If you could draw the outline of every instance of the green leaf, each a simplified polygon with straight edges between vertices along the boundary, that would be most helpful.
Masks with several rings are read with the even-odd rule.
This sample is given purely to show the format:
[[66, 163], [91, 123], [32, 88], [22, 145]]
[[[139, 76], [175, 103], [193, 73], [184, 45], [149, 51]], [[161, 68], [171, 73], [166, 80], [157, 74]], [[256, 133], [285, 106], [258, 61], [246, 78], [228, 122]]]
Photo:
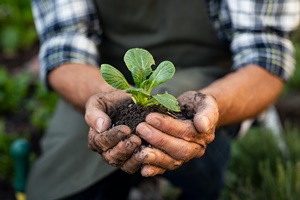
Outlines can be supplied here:
[[144, 72], [142, 68], [134, 66], [132, 69], [132, 77], [134, 81], [136, 87], [139, 88], [143, 88], [142, 85], [143, 82], [145, 81]]
[[148, 91], [150, 92], [154, 87], [163, 83], [171, 79], [173, 76], [175, 72], [175, 68], [173, 64], [169, 61], [162, 61], [164, 62], [160, 63], [156, 70], [154, 71], [153, 72], [149, 78], [149, 86]]
[[125, 90], [129, 88], [130, 86], [126, 79], [121, 72], [112, 66], [108, 64], [102, 64], [101, 67], [101, 72], [102, 76], [105, 80], [107, 83], [116, 88], [121, 90]]
[[141, 82], [146, 79], [147, 75], [148, 77], [152, 71], [152, 70], [151, 66], [155, 64], [153, 57], [147, 50], [139, 48], [132, 48], [134, 49], [130, 49], [125, 53], [124, 57], [124, 61], [128, 69], [132, 72], [132, 71], [134, 67], [138, 67], [142, 69], [143, 71], [143, 80], [139, 82]]
[[158, 94], [153, 96], [153, 98], [155, 98], [160, 104], [164, 106], [170, 110], [177, 112], [180, 112], [180, 107], [179, 107], [177, 99], [172, 95], [167, 93], [163, 94]]
[[127, 89], [126, 92], [136, 96], [140, 94], [141, 94], [145, 97], [149, 97], [150, 95], [150, 93], [149, 93], [143, 89], [141, 88], [133, 88], [131, 87]]

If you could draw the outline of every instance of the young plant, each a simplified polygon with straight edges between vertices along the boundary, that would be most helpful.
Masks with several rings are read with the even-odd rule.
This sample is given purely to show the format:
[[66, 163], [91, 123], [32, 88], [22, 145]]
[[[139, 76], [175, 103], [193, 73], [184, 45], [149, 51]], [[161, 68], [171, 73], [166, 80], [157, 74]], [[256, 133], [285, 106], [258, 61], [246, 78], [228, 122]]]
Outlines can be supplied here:
[[108, 64], [101, 64], [101, 72], [104, 79], [112, 86], [118, 89], [123, 90], [131, 94], [134, 102], [142, 106], [146, 106], [161, 105], [172, 111], [179, 112], [180, 110], [177, 99], [169, 93], [152, 95], [151, 92], [153, 89], [155, 87], [166, 82], [172, 78], [175, 72], [175, 68], [172, 62], [168, 61], [164, 61], [159, 64], [157, 68], [153, 72], [152, 67], [155, 63], [153, 57], [147, 50], [139, 48], [134, 48], [127, 51], [124, 56], [124, 61], [127, 67], [131, 73], [136, 87], [132, 87], [128, 82], [122, 73], [114, 67]]

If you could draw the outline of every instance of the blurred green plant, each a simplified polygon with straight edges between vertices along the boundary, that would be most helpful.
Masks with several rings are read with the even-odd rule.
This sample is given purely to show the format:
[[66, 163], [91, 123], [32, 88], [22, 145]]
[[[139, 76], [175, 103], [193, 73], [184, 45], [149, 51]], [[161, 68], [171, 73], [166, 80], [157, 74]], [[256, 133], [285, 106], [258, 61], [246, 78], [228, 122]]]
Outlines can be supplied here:
[[293, 75], [289, 81], [287, 82], [286, 87], [289, 89], [300, 89], [300, 77], [299, 79], [300, 75], [300, 41], [298, 42], [294, 42], [295, 52], [296, 65], [295, 63], [296, 68]]
[[[47, 91], [45, 87], [41, 83], [32, 73], [22, 72], [14, 75], [8, 72], [5, 67], [0, 67], [0, 180], [12, 181], [14, 173], [13, 160], [10, 151], [11, 144], [19, 137], [26, 138], [29, 142], [32, 135], [32, 131], [37, 132], [42, 134], [45, 129], [54, 110], [58, 97], [55, 93]], [[21, 122], [29, 125], [32, 128], [18, 128], [18, 120], [9, 123], [17, 123], [9, 126], [16, 126], [18, 129], [8, 132], [6, 126], [9, 120], [20, 117], [18, 116], [28, 116], [20, 120], [27, 120]], [[33, 161], [36, 155], [32, 153], [30, 156], [31, 163]]]
[[0, 7], [0, 51], [4, 53], [6, 57], [11, 57], [15, 55], [19, 50], [26, 50], [32, 46], [38, 39], [34, 24], [32, 13], [30, 0], [1, 0]]
[[300, 198], [300, 147], [299, 143], [300, 139], [300, 131], [295, 128], [291, 128], [291, 126], [286, 126], [289, 127], [283, 137], [287, 147], [286, 152], [282, 152], [279, 147], [278, 142], [270, 131], [262, 128], [252, 128], [246, 136], [242, 139], [233, 141], [232, 150], [232, 159], [229, 166], [226, 177], [226, 186], [222, 194], [222, 199], [245, 200], [266, 200], [264, 199], [281, 200], [285, 199], [294, 200]]
[[13, 162], [12, 156], [10, 154], [10, 146], [15, 139], [17, 139], [18, 136], [13, 134], [7, 135], [4, 130], [4, 120], [0, 118], [0, 180], [6, 180], [10, 182], [12, 181], [14, 173]]
[[292, 90], [296, 89], [300, 89], [300, 52], [300, 28], [298, 28], [298, 29], [294, 34], [292, 38], [293, 43], [295, 50], [295, 62], [296, 60], [295, 66], [295, 70], [293, 75], [289, 81], [287, 82], [283, 91], [283, 94], [285, 94], [291, 91]]
[[47, 90], [41, 82], [36, 82], [35, 85], [35, 90], [33, 95], [34, 99], [33, 97], [27, 104], [27, 109], [31, 111], [31, 116], [30, 121], [34, 126], [40, 130], [45, 130], [48, 124], [50, 118], [53, 112], [57, 102], [58, 97], [56, 93], [50, 92]]
[[26, 73], [18, 74], [15, 76], [10, 75], [6, 69], [2, 66], [0, 66], [0, 109], [2, 114], [6, 114], [16, 112], [25, 99], [27, 94], [28, 94], [30, 83], [30, 77], [29, 73]]
[[55, 93], [47, 91], [40, 81], [35, 78], [31, 73], [24, 72], [13, 75], [9, 73], [4, 67], [0, 67], [0, 112], [1, 110], [0, 118], [2, 114], [8, 116], [16, 115], [22, 112], [30, 116], [30, 122], [37, 130], [42, 131], [46, 128], [47, 124], [56, 104], [58, 96]]

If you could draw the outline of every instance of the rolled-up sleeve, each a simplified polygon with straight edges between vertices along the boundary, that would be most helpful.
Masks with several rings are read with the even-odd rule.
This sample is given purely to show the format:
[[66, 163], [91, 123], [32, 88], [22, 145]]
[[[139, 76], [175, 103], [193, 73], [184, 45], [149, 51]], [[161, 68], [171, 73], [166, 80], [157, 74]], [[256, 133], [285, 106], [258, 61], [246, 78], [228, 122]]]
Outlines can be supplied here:
[[292, 76], [295, 67], [294, 50], [293, 45], [290, 39], [290, 34], [298, 28], [300, 17], [300, 0], [282, 0], [272, 1], [264, 0], [260, 1], [254, 0], [228, 0], [224, 5], [225, 20], [226, 18], [231, 25], [231, 35], [229, 36], [231, 41], [231, 49], [233, 53], [233, 69], [235, 70], [250, 64], [255, 64], [261, 66], [271, 73], [281, 78], [286, 81]]
[[100, 42], [101, 29], [100, 29], [96, 11], [92, 1], [78, 0], [32, 0], [32, 7], [36, 28], [41, 42], [41, 46], [39, 54], [40, 68], [40, 76], [43, 81], [48, 87], [47, 76], [50, 71], [65, 63], [83, 63], [98, 66], [98, 57], [97, 46]]

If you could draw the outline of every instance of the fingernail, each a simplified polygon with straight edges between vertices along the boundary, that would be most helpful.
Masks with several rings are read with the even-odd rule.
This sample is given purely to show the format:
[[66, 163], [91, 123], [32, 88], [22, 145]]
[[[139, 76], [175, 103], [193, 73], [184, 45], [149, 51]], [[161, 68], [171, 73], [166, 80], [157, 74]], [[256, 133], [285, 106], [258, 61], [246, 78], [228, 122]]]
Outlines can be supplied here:
[[159, 122], [161, 121], [156, 118], [151, 118], [148, 122], [148, 123], [157, 128], [159, 127], [161, 122]]
[[144, 139], [148, 139], [152, 137], [152, 132], [146, 125], [142, 130], [137, 133], [142, 136]]
[[208, 117], [207, 116], [203, 116], [201, 119], [202, 122], [204, 127], [205, 132], [207, 132], [209, 129], [210, 122]]
[[154, 172], [154, 170], [152, 169], [148, 169], [145, 164], [142, 169], [142, 173], [141, 171], [142, 176], [146, 177], [153, 176]]
[[156, 159], [156, 155], [153, 153], [148, 153], [147, 158], [147, 160], [148, 162], [153, 161]]
[[142, 162], [147, 156], [147, 154], [143, 151], [138, 152], [135, 156], [135, 157], [137, 160]]
[[99, 134], [102, 130], [103, 125], [104, 121], [102, 118], [98, 118], [97, 122], [96, 123], [96, 129], [98, 133], [99, 131]]

